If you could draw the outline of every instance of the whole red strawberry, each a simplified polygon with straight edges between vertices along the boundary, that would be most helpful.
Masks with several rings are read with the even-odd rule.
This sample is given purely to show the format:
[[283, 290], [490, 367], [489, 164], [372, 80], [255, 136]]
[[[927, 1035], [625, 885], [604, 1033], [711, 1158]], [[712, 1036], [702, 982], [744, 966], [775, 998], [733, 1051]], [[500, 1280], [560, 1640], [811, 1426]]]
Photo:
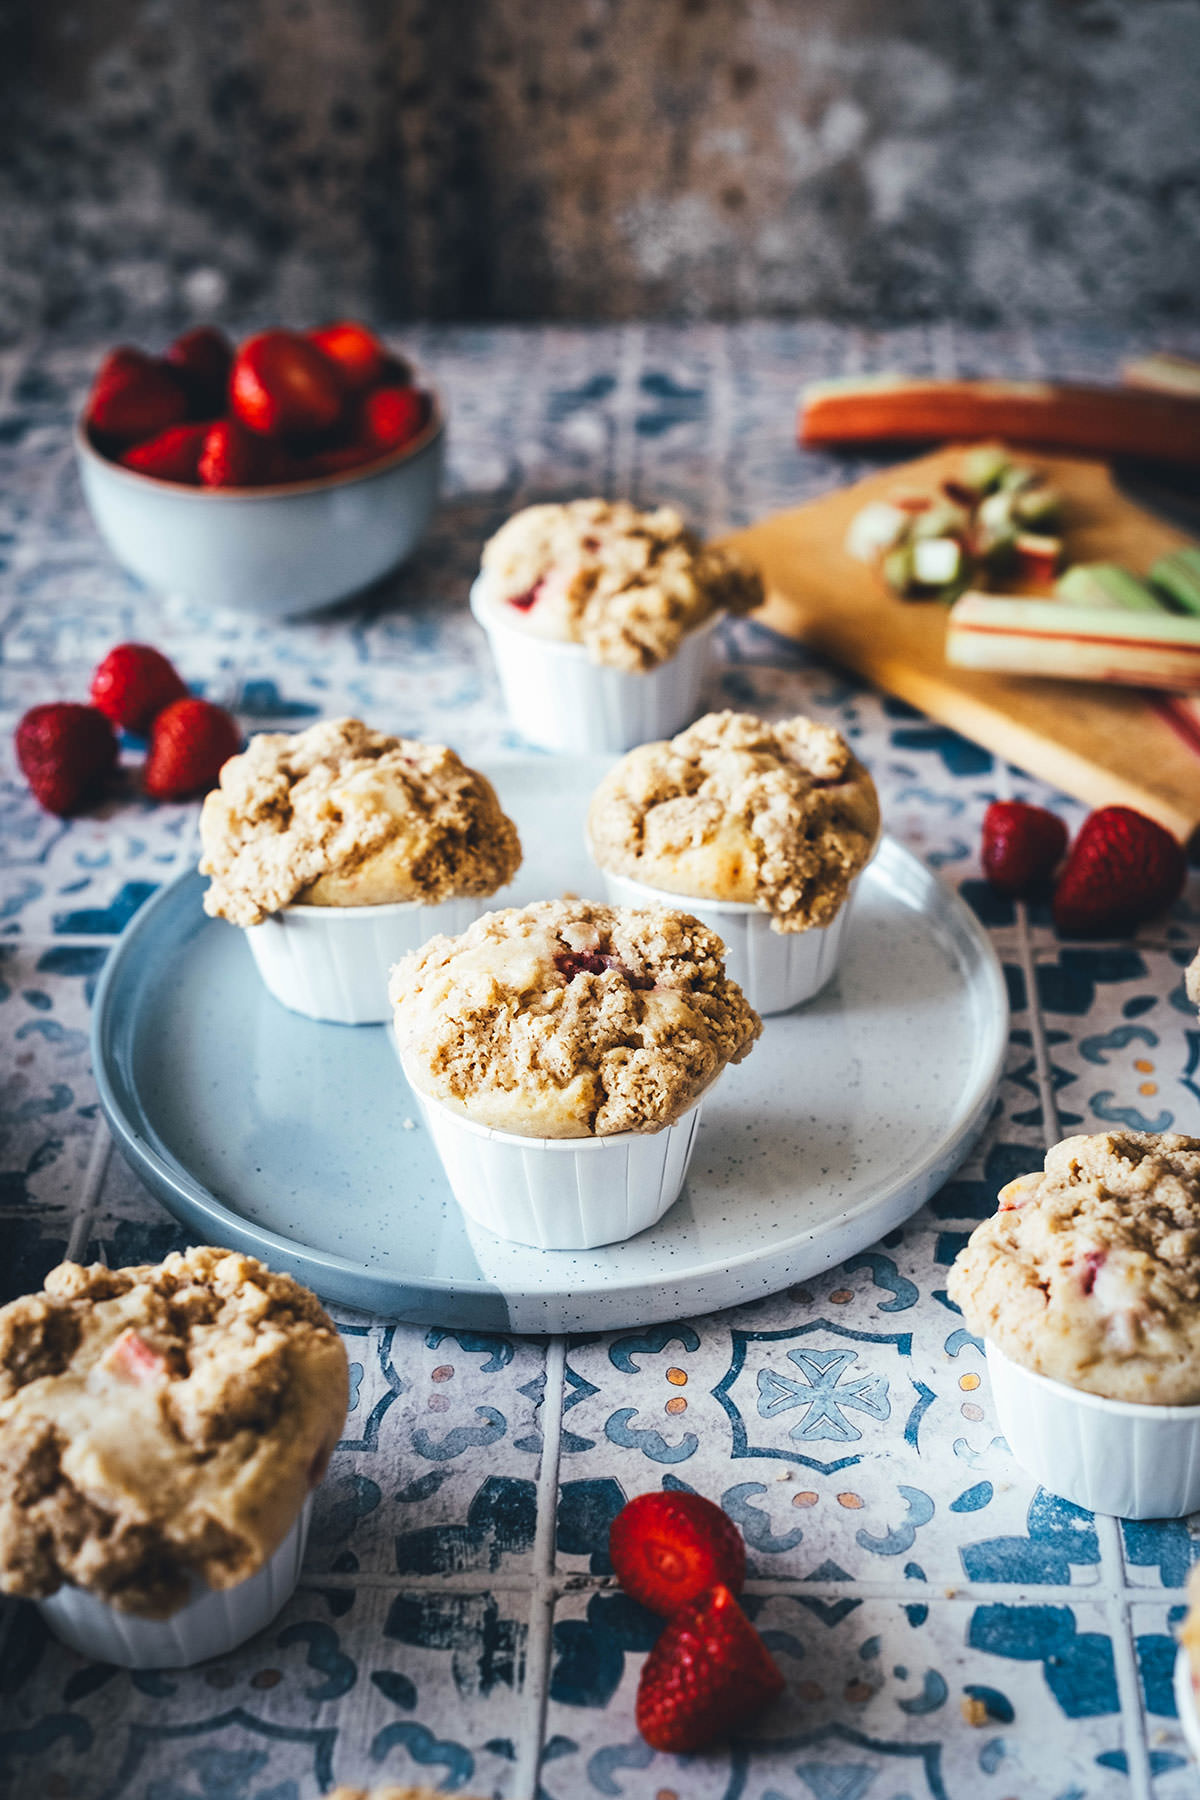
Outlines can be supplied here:
[[186, 696], [188, 688], [169, 660], [152, 646], [138, 643], [123, 643], [111, 650], [93, 673], [90, 690], [92, 703], [115, 725], [141, 735], [148, 733], [156, 716], [173, 702]]
[[119, 448], [143, 441], [186, 419], [189, 405], [181, 383], [167, 363], [125, 345], [108, 353], [98, 371], [85, 408], [85, 418], [92, 433], [106, 445]]
[[163, 710], [154, 721], [143, 777], [144, 792], [155, 798], [179, 800], [203, 793], [215, 786], [222, 765], [241, 748], [241, 733], [230, 713], [203, 699], [188, 697], [177, 700]]
[[1053, 917], [1059, 929], [1070, 934], [1095, 935], [1128, 930], [1167, 908], [1181, 894], [1187, 873], [1184, 849], [1169, 831], [1147, 816], [1125, 806], [1099, 808], [1086, 819], [1072, 847], [1052, 900]]
[[198, 474], [201, 485], [217, 488], [253, 486], [270, 479], [271, 452], [269, 446], [247, 430], [236, 419], [220, 419], [207, 428], [198, 463]]
[[211, 326], [202, 326], [183, 334], [172, 343], [164, 354], [164, 359], [174, 370], [186, 393], [192, 418], [213, 420], [225, 410], [229, 380], [234, 358], [233, 346], [221, 331]]
[[363, 403], [359, 428], [360, 439], [381, 453], [397, 448], [417, 435], [424, 425], [427, 415], [427, 402], [424, 393], [410, 387], [383, 387], [369, 394]]
[[653, 1749], [685, 1755], [705, 1748], [747, 1723], [780, 1695], [785, 1682], [769, 1651], [727, 1587], [717, 1585], [671, 1617], [642, 1667], [635, 1712], [639, 1731]]
[[382, 379], [387, 360], [387, 352], [377, 338], [363, 325], [354, 321], [340, 321], [308, 332], [306, 337], [339, 366], [346, 389], [354, 393], [364, 392]]
[[155, 436], [123, 452], [118, 459], [125, 467], [162, 480], [197, 485], [199, 481], [199, 464], [209, 426], [202, 423], [173, 425]]
[[252, 431], [270, 437], [311, 437], [327, 431], [339, 420], [343, 407], [346, 390], [338, 365], [313, 343], [298, 333], [278, 330], [262, 333], [244, 342], [235, 359], [230, 386], [231, 404], [239, 420]]
[[653, 1611], [669, 1616], [707, 1589], [719, 1584], [739, 1593], [745, 1579], [745, 1545], [737, 1528], [721, 1509], [702, 1496], [680, 1492], [658, 1491], [639, 1495], [625, 1505], [610, 1526], [609, 1550], [615, 1573], [627, 1594]]
[[36, 706], [22, 717], [14, 734], [18, 762], [36, 799], [45, 810], [64, 817], [80, 812], [100, 798], [115, 771], [118, 758], [117, 740], [110, 721], [94, 707], [67, 702], [57, 702]]
[[997, 801], [990, 804], [984, 815], [982, 837], [982, 864], [988, 880], [997, 891], [1014, 897], [1027, 898], [1047, 889], [1051, 876], [1067, 849], [1068, 831], [1062, 820], [1046, 809], [1017, 801]]

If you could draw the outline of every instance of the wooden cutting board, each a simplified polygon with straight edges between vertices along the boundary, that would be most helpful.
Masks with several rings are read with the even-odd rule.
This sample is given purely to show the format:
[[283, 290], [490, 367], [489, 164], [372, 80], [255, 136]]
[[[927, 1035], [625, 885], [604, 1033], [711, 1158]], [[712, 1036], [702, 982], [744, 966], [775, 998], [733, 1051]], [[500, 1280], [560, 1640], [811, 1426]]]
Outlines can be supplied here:
[[[1186, 840], [1200, 827], [1200, 757], [1155, 708], [1154, 699], [1137, 689], [950, 669], [944, 659], [945, 610], [940, 604], [905, 602], [888, 593], [870, 569], [846, 555], [843, 546], [848, 524], [862, 506], [901, 487], [930, 489], [957, 469], [963, 450], [952, 446], [870, 477], [801, 507], [768, 517], [726, 540], [760, 568], [767, 587], [767, 606], [754, 617], [779, 632], [801, 640], [1002, 757], [1093, 806], [1118, 803], [1144, 810]], [[1066, 496], [1064, 531], [1069, 561], [1115, 561], [1140, 574], [1161, 554], [1192, 540], [1149, 515], [1116, 490], [1105, 465], [1083, 458], [1015, 453], [1040, 469]]]

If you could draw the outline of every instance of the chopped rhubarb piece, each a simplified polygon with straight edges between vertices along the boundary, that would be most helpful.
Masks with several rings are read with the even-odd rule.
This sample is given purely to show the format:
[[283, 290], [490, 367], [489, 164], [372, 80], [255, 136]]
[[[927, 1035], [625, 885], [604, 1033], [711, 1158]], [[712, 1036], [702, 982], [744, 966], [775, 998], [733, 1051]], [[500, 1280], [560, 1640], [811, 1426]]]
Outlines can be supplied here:
[[1100, 1250], [1089, 1250], [1083, 1257], [1083, 1272], [1081, 1276], [1081, 1285], [1084, 1295], [1090, 1295], [1095, 1287], [1097, 1275], [1106, 1258], [1104, 1252]]
[[107, 1370], [141, 1386], [166, 1372], [166, 1358], [154, 1349], [130, 1326], [117, 1338], [103, 1359]]
[[961, 572], [962, 562], [962, 546], [954, 537], [937, 537], [920, 540], [913, 547], [913, 576], [922, 586], [941, 587], [955, 581]]
[[1047, 582], [1053, 581], [1058, 569], [1062, 553], [1062, 540], [1056, 537], [1025, 532], [1017, 535], [1015, 543], [1019, 572], [1026, 579]]
[[569, 983], [582, 973], [599, 975], [611, 970], [621, 975], [630, 987], [641, 990], [648, 990], [654, 986], [653, 979], [646, 975], [639, 975], [629, 970], [614, 956], [593, 951], [577, 951], [563, 950], [555, 953], [554, 960], [556, 967]]
[[540, 581], [520, 595], [508, 597], [507, 604], [519, 611], [525, 612], [530, 610], [540, 597], [545, 581]]

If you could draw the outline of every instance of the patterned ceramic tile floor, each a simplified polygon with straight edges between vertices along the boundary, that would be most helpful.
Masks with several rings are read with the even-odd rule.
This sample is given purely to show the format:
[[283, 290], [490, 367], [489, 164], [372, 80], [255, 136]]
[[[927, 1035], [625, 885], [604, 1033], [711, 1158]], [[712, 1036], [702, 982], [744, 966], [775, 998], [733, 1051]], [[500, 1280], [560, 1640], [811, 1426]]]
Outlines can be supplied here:
[[[683, 1800], [1182, 1800], [1195, 1789], [1170, 1695], [1171, 1634], [1197, 1541], [1190, 1521], [1117, 1525], [1037, 1491], [1014, 1465], [995, 1426], [981, 1353], [944, 1295], [948, 1264], [1001, 1185], [1066, 1130], [1200, 1128], [1200, 1032], [1182, 996], [1181, 970], [1200, 934], [1200, 889], [1134, 942], [1060, 944], [1046, 915], [997, 900], [979, 879], [977, 832], [988, 799], [1014, 791], [1080, 817], [1074, 804], [748, 623], [726, 630], [714, 702], [817, 713], [850, 734], [880, 783], [888, 826], [974, 907], [1002, 959], [1012, 1007], [1009, 1051], [992, 1123], [967, 1164], [911, 1222], [837, 1269], [730, 1313], [562, 1342], [416, 1327], [339, 1311], [353, 1370], [353, 1410], [318, 1506], [302, 1587], [272, 1628], [227, 1658], [188, 1672], [139, 1675], [87, 1663], [49, 1640], [32, 1609], [8, 1607], [0, 1656], [0, 1789], [63, 1800], [314, 1800], [334, 1780], [427, 1780], [454, 1794]], [[195, 808], [145, 805], [130, 792], [66, 828], [37, 812], [11, 766], [11, 726], [30, 703], [84, 692], [90, 667], [118, 637], [153, 638], [251, 730], [351, 709], [387, 728], [444, 735], [474, 757], [520, 747], [463, 600], [481, 540], [516, 504], [592, 490], [674, 500], [707, 529], [737, 524], [854, 476], [858, 463], [794, 451], [791, 403], [803, 378], [869, 366], [1095, 373], [1141, 345], [1101, 334], [990, 338], [935, 327], [867, 337], [821, 325], [736, 327], [414, 331], [408, 341], [446, 393], [452, 423], [447, 497], [429, 541], [409, 569], [348, 608], [281, 628], [151, 599], [114, 565], [91, 530], [72, 468], [68, 424], [99, 347], [49, 342], [0, 355], [0, 702], [4, 734], [0, 878], [0, 1283], [5, 1298], [29, 1288], [65, 1253], [120, 1262], [160, 1257], [184, 1235], [111, 1150], [89, 1065], [88, 1006], [108, 949], [145, 898], [195, 856]], [[612, 1586], [606, 1525], [627, 1496], [659, 1486], [695, 1488], [727, 1506], [750, 1545], [749, 1607], [788, 1674], [788, 1697], [747, 1739], [687, 1762], [649, 1753], [633, 1727], [633, 1691], [654, 1624]]]

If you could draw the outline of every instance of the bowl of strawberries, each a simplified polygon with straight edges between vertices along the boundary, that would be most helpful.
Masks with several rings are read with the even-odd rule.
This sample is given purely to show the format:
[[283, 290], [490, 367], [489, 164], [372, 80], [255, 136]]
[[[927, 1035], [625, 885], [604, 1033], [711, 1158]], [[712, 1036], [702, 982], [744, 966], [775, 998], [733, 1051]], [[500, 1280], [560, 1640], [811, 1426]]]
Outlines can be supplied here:
[[307, 613], [355, 594], [404, 561], [420, 542], [436, 504], [443, 461], [443, 420], [436, 396], [362, 324], [344, 321], [309, 332], [266, 330], [235, 346], [215, 327], [202, 326], [178, 338], [160, 357], [124, 346], [110, 351], [98, 371], [75, 434], [83, 490], [97, 526], [119, 562], [151, 588], [195, 602], [270, 618]]

